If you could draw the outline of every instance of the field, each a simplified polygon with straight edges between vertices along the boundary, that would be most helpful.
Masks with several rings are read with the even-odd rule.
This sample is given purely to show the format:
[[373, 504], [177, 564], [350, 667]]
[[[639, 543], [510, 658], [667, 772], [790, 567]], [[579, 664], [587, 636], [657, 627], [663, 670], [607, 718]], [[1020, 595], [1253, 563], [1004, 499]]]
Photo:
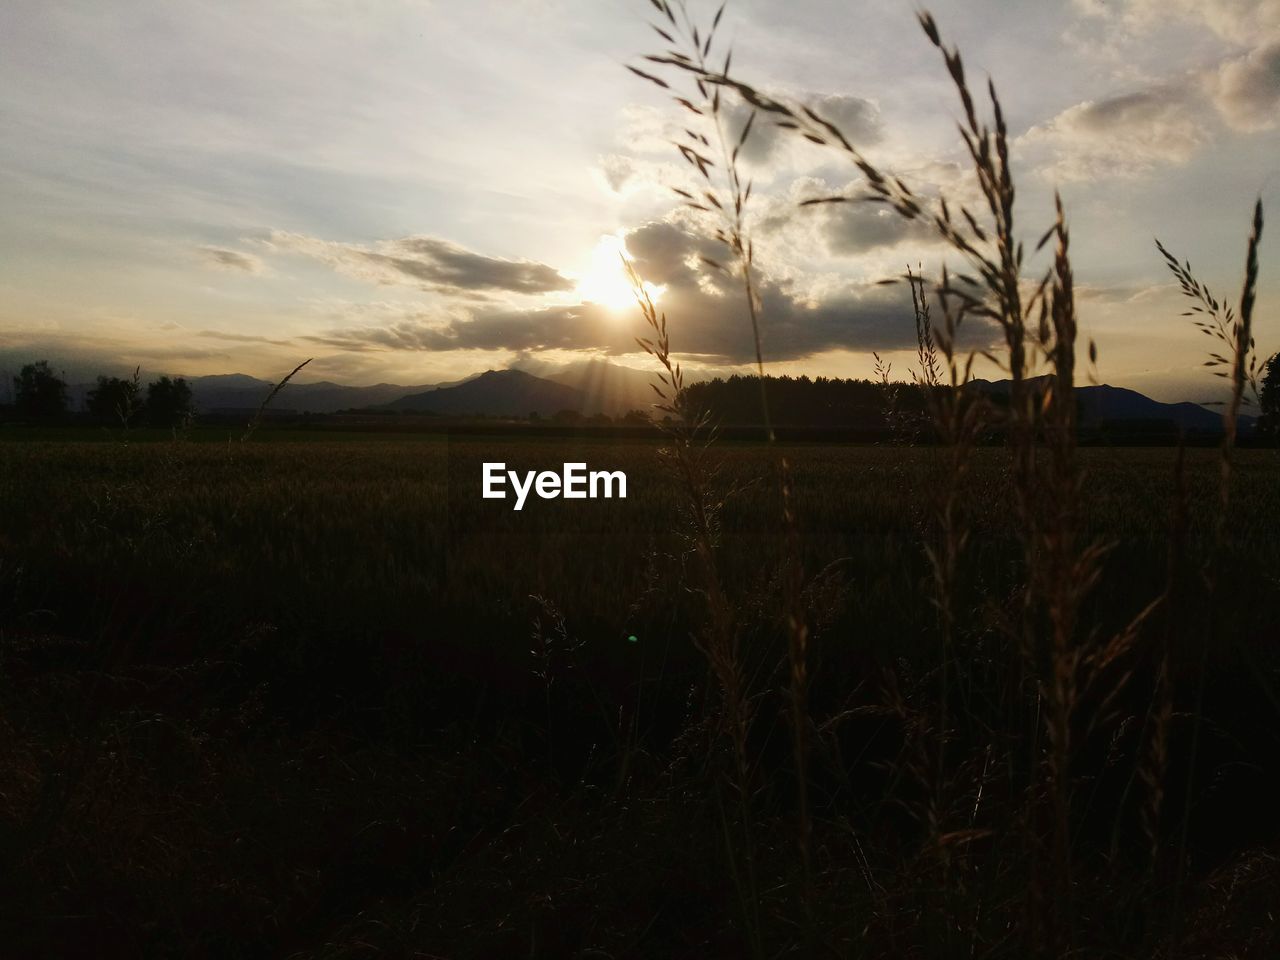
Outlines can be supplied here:
[[[813, 876], [801, 877], [791, 850], [792, 799], [775, 452], [756, 443], [719, 443], [719, 570], [737, 617], [752, 707], [749, 840], [740, 840], [714, 729], [715, 688], [695, 641], [705, 615], [673, 478], [654, 441], [413, 437], [311, 439], [265, 430], [256, 441], [17, 441], [0, 443], [0, 862], [7, 952], [22, 955], [590, 957], [744, 955], [752, 929], [773, 955], [1019, 955], [1011, 924], [1027, 891], [1018, 863], [1019, 828], [980, 790], [1017, 792], [976, 768], [1013, 700], [997, 695], [1019, 656], [1000, 638], [1020, 572], [1006, 450], [979, 448], [964, 483], [967, 538], [956, 585], [957, 661], [952, 668], [947, 802], [926, 804], [914, 771], [921, 716], [937, 716], [938, 611], [930, 601], [930, 519], [944, 455], [935, 447], [788, 446], [811, 628]], [[1198, 956], [1195, 935], [1257, 957], [1276, 941], [1257, 920], [1280, 880], [1276, 821], [1280, 606], [1280, 450], [1238, 450], [1226, 544], [1208, 608], [1200, 581], [1189, 578], [1174, 646], [1176, 685], [1162, 825], [1148, 829], [1141, 768], [1153, 669], [1141, 640], [1116, 697], [1082, 690], [1073, 771], [1073, 824], [1083, 937], [1119, 956], [1157, 956], [1171, 922], [1161, 898], [1185, 879], [1182, 912], [1197, 919], [1182, 956]], [[1081, 537], [1110, 547], [1080, 616], [1090, 634], [1119, 632], [1166, 587], [1177, 450], [1086, 449]], [[628, 473], [627, 500], [530, 501], [521, 512], [478, 496], [483, 461], [528, 471], [575, 461]], [[1187, 451], [1188, 557], [1208, 551], [1219, 481], [1216, 450]], [[948, 833], [947, 869], [965, 881], [942, 882], [927, 818], [960, 803], [972, 809]], [[962, 909], [982, 912], [959, 945], [942, 918]], [[1198, 747], [1189, 747], [1193, 711], [1205, 717]], [[742, 857], [749, 853], [755, 893], [744, 895]]]

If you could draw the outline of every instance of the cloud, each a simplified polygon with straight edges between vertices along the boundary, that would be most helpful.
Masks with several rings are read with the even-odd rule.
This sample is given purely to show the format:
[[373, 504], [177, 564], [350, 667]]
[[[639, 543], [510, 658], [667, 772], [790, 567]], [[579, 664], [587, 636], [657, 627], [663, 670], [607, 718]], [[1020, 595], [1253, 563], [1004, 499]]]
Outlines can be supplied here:
[[[901, 244], [910, 244], [914, 249], [939, 243], [940, 239], [931, 222], [924, 218], [908, 221], [886, 206], [863, 199], [867, 194], [865, 181], [855, 179], [836, 186], [820, 177], [801, 177], [792, 181], [785, 191], [762, 195], [758, 201], [755, 224], [760, 238], [776, 256], [790, 260], [789, 251], [800, 252], [804, 262], [796, 264], [802, 271], [809, 274], [814, 254], [823, 251], [835, 258], [888, 250]], [[970, 202], [953, 167], [938, 165], [923, 176], [913, 176], [912, 189], [922, 198], [933, 200], [943, 191], [939, 181], [944, 175], [954, 189], [947, 191], [949, 199]], [[804, 201], [835, 196], [848, 197], [850, 202], [803, 205]]]
[[[635, 352], [634, 338], [645, 331], [637, 311], [615, 311], [587, 302], [532, 309], [484, 306], [453, 315], [425, 314], [379, 326], [347, 327], [308, 339], [341, 349], [437, 351], [470, 349], [519, 351], [596, 350], [616, 355]], [[673, 349], [682, 356], [714, 363], [738, 364], [755, 359], [750, 320], [742, 298], [741, 280], [710, 269], [699, 257], [723, 258], [723, 249], [715, 242], [670, 221], [651, 222], [628, 234], [626, 241], [641, 277], [665, 288], [658, 305], [669, 318]], [[763, 309], [762, 341], [767, 360], [795, 360], [833, 349], [860, 350], [910, 349], [916, 342], [908, 291], [900, 286], [851, 285], [838, 294], [822, 298], [809, 297], [762, 271], [757, 278]]]
[[1088, 18], [1106, 21], [1108, 37], [1114, 35], [1131, 45], [1151, 43], [1151, 34], [1173, 22], [1210, 33], [1234, 49], [1214, 66], [1199, 75], [1226, 125], [1244, 133], [1272, 128], [1280, 116], [1280, 3], [1275, 0], [1122, 0], [1118, 3], [1108, 3], [1103, 0], [1075, 0], [1075, 7]]
[[1045, 124], [1031, 128], [1018, 141], [1019, 148], [1044, 155], [1039, 171], [1049, 178], [1067, 182], [1141, 177], [1161, 166], [1186, 164], [1207, 137], [1193, 92], [1184, 84], [1171, 84], [1102, 100], [1081, 102], [1065, 110]]
[[[1244, 44], [1256, 43], [1259, 38], [1274, 38], [1280, 35], [1280, 5], [1273, 0], [1178, 0], [1178, 4], [1191, 15], [1201, 17], [1210, 28], [1225, 39]], [[1147, 4], [1156, 7], [1158, 14], [1159, 6], [1154, 0], [1146, 0]]]
[[[1213, 31], [1226, 40], [1246, 45], [1256, 43], [1261, 38], [1275, 38], [1280, 35], [1280, 5], [1273, 0], [1176, 0], [1175, 6], [1181, 8], [1186, 16], [1201, 19]], [[1153, 16], [1159, 16], [1163, 5], [1155, 0], [1144, 0], [1145, 5], [1153, 9]]]
[[634, 159], [618, 154], [609, 154], [598, 157], [597, 168], [608, 187], [615, 193], [621, 193], [628, 182], [632, 180], [636, 173], [636, 165]]
[[871, 144], [881, 141], [883, 134], [883, 125], [878, 105], [869, 100], [849, 95], [830, 94], [813, 96], [806, 101], [807, 105], [825, 119], [831, 122], [854, 144]]
[[1133, 34], [1143, 34], [1174, 19], [1206, 27], [1220, 38], [1240, 45], [1253, 45], [1261, 38], [1273, 38], [1280, 34], [1280, 5], [1273, 0], [1117, 0], [1075, 0], [1074, 6], [1084, 15], [1107, 20]]
[[1226, 60], [1211, 80], [1214, 101], [1226, 122], [1235, 129], [1243, 131], [1256, 131], [1273, 127], [1280, 118], [1280, 38], [1242, 56]]
[[[874, 102], [857, 96], [837, 94], [811, 94], [796, 96], [768, 94], [780, 98], [801, 102], [837, 127], [852, 144], [862, 147], [877, 143], [883, 138], [883, 123], [879, 108]], [[756, 116], [749, 138], [741, 149], [741, 157], [752, 163], [761, 164], [777, 158], [782, 144], [787, 143], [799, 145], [800, 139], [791, 131], [777, 127], [770, 115]], [[737, 99], [727, 109], [730, 135], [735, 143], [753, 110], [751, 106]]]
[[876, 248], [893, 246], [902, 242], [929, 243], [937, 241], [937, 235], [930, 223], [923, 219], [908, 220], [881, 204], [855, 202], [835, 205], [826, 205], [826, 221], [824, 237], [829, 252], [838, 255], [863, 253]]
[[496, 291], [524, 294], [538, 294], [570, 289], [574, 283], [550, 266], [532, 261], [494, 258], [475, 253], [449, 241], [429, 236], [415, 236], [378, 243], [371, 247], [358, 244], [330, 241], [285, 231], [273, 231], [264, 246], [275, 252], [299, 254], [313, 258], [350, 277], [379, 285], [406, 284], [430, 291], [459, 295]]
[[277, 339], [256, 335], [241, 334], [212, 330], [199, 330], [196, 335], [201, 337], [237, 343], [267, 344], [277, 346], [290, 346], [292, 342], [286, 339]]
[[[884, 126], [879, 106], [871, 100], [853, 95], [761, 90], [765, 94], [790, 103], [802, 103], [835, 125], [852, 143], [861, 147], [878, 143], [884, 138]], [[668, 155], [674, 153], [673, 141], [688, 139], [682, 135], [689, 122], [699, 120], [689, 114], [668, 112], [632, 105], [621, 110], [618, 148], [628, 154]], [[740, 158], [754, 165], [784, 162], [791, 166], [811, 166], [810, 160], [793, 151], [804, 147], [804, 141], [792, 132], [777, 127], [771, 115], [757, 115], [748, 139], [741, 148]], [[724, 97], [725, 135], [731, 145], [737, 141], [754, 109], [734, 93], [726, 91]], [[607, 158], [615, 162], [624, 157], [600, 158], [601, 171], [608, 175], [604, 162]], [[714, 138], [713, 129], [705, 128], [702, 132]]]
[[255, 274], [261, 274], [265, 272], [265, 265], [259, 257], [249, 253], [211, 246], [202, 246], [198, 249], [208, 264], [219, 268]]

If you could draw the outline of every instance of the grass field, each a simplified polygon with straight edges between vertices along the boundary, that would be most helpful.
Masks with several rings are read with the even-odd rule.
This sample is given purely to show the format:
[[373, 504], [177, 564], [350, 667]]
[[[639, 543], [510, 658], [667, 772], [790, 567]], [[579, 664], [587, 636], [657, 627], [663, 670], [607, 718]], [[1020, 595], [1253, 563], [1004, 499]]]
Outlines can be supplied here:
[[[22, 442], [0, 446], [0, 597], [4, 757], [0, 804], [8, 944], [20, 955], [164, 953], [187, 956], [734, 956], [744, 952], [723, 809], [718, 812], [708, 671], [693, 642], [701, 615], [672, 481], [653, 442], [425, 437], [294, 441], [266, 430], [257, 442]], [[933, 709], [938, 615], [928, 600], [928, 501], [942, 454], [933, 448], [809, 446], [788, 447], [814, 626], [811, 657], [817, 759], [811, 773], [818, 863], [806, 907], [830, 950], [853, 957], [948, 941], [931, 919], [937, 882], [922, 881], [918, 789], [909, 778], [913, 705]], [[1213, 935], [1246, 943], [1215, 870], [1235, 870], [1231, 897], [1248, 896], [1258, 873], [1275, 884], [1277, 626], [1280, 612], [1280, 451], [1239, 453], [1228, 565], [1215, 606], [1204, 710], [1209, 730], [1193, 783], [1188, 856], [1197, 890], [1189, 908], [1221, 913]], [[739, 621], [755, 715], [751, 804], [762, 938], [778, 950], [794, 940], [797, 878], [788, 848], [787, 756], [779, 690], [785, 675], [772, 453], [759, 444], [718, 445], [722, 488], [739, 487], [722, 511], [720, 563]], [[1140, 752], [1141, 696], [1122, 696], [1079, 731], [1077, 833], [1084, 870], [1107, 881], [1084, 927], [1141, 956], [1163, 921], [1149, 897], [1170, 879], [1135, 867], [1140, 836], [1131, 778]], [[1084, 615], [1094, 631], [1118, 630], [1163, 589], [1176, 450], [1086, 450], [1085, 533], [1113, 545]], [[1004, 450], [980, 449], [966, 482], [969, 537], [957, 589], [965, 721], [950, 733], [961, 771], [1003, 702], [987, 703], [1004, 651], [998, 625], [1019, 573]], [[576, 460], [628, 473], [627, 500], [530, 501], [522, 512], [479, 497], [480, 462], [494, 460], [525, 471]], [[1020, 882], [996, 807], [972, 810], [969, 885], [945, 896], [984, 904], [982, 955], [1017, 954], [1001, 931]], [[1218, 476], [1215, 451], [1188, 451], [1192, 516], [1210, 516]], [[1175, 720], [1169, 762], [1176, 771], [1186, 734]], [[1194, 639], [1208, 614], [1187, 597]], [[1130, 689], [1150, 686], [1141, 656]], [[1211, 533], [1193, 521], [1189, 553]], [[1181, 673], [1194, 677], [1199, 654], [1187, 654]]]
[[[169, 625], [155, 609], [131, 624], [81, 621], [120, 605], [116, 592], [141, 584], [198, 638], [223, 637], [250, 622], [323, 624], [355, 630], [413, 623], [429, 634], [442, 614], [499, 628], [525, 629], [530, 594], [552, 599], [571, 620], [626, 636], [630, 603], [643, 597], [655, 560], [679, 553], [682, 545], [671, 522], [677, 499], [652, 442], [398, 438], [315, 440], [288, 434], [267, 443], [43, 443], [6, 446], [1, 480], [7, 509], [3, 530], [16, 604], [56, 613], [48, 629], [143, 632]], [[930, 618], [913, 596], [926, 564], [921, 548], [927, 491], [939, 455], [930, 449], [813, 446], [790, 447], [807, 565], [812, 572], [838, 559], [864, 634], [902, 638], [901, 629], [926, 629]], [[1123, 617], [1145, 601], [1163, 577], [1175, 450], [1087, 450], [1087, 531], [1119, 544], [1098, 599]], [[745, 488], [728, 500], [723, 521], [725, 580], [745, 585], [768, 570], [773, 528], [770, 452], [758, 444], [726, 444], [717, 451], [723, 486]], [[549, 469], [573, 459], [628, 472], [628, 499], [573, 502], [530, 500], [523, 512], [479, 497], [481, 463], [490, 459], [523, 469]], [[1248, 555], [1258, 583], [1273, 582], [1280, 568], [1280, 542], [1271, 534], [1280, 517], [1276, 450], [1242, 452], [1233, 541]], [[1008, 514], [1004, 453], [983, 449], [970, 484], [974, 545], [968, 566], [975, 578], [996, 579], [1016, 551]], [[1208, 504], [1216, 492], [1216, 451], [1190, 451], [1192, 496]]]

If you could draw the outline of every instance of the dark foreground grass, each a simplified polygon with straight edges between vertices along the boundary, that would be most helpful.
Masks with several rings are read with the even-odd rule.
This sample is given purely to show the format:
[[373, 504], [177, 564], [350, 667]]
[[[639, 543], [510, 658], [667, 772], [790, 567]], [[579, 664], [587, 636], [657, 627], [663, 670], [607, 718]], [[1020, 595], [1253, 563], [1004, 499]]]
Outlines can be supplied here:
[[[224, 443], [19, 443], [0, 448], [0, 893], [7, 955], [588, 957], [743, 955], [742, 923], [713, 730], [716, 693], [691, 639], [704, 605], [690, 588], [676, 496], [651, 442], [419, 438], [407, 440]], [[949, 832], [951, 874], [942, 875], [911, 764], [934, 701], [937, 613], [928, 601], [926, 489], [944, 464], [939, 450], [822, 446], [787, 448], [806, 570], [827, 571], [811, 583], [814, 878], [802, 907], [791, 828], [790, 754], [777, 691], [785, 686], [786, 650], [770, 449], [722, 443], [720, 485], [737, 489], [721, 513], [721, 576], [739, 616], [756, 717], [750, 754], [760, 937], [771, 954], [858, 956], [1019, 956], [1020, 842], [1003, 843], [999, 771], [969, 770], [979, 800], [954, 776], [969, 833]], [[1169, 736], [1169, 810], [1191, 809], [1181, 956], [1266, 956], [1277, 944], [1265, 903], [1280, 899], [1276, 816], [1280, 580], [1280, 453], [1240, 451], [1226, 556], [1213, 611], [1199, 608], [1194, 582], [1180, 607], [1191, 639], [1214, 617], [1198, 769], [1185, 776], [1187, 704], [1180, 698]], [[1138, 770], [1151, 666], [1137, 655], [1128, 694], [1084, 710], [1073, 782], [1082, 941], [1103, 956], [1167, 956], [1169, 863], [1146, 861]], [[1084, 531], [1114, 545], [1081, 619], [1102, 632], [1118, 630], [1165, 587], [1176, 450], [1082, 450], [1088, 480]], [[946, 737], [957, 755], [981, 743], [1003, 702], [985, 679], [1009, 654], [996, 639], [1019, 576], [1007, 452], [976, 450], [965, 502], [970, 540], [955, 597], [964, 663], [953, 686], [963, 705]], [[491, 459], [525, 471], [576, 460], [628, 473], [626, 501], [531, 501], [521, 513], [479, 497], [480, 463]], [[1188, 451], [1189, 556], [1209, 541], [1218, 474], [1216, 451]], [[1183, 692], [1200, 662], [1198, 650], [1179, 660]], [[955, 943], [948, 916], [964, 910], [967, 936]], [[1156, 842], [1168, 852], [1177, 842], [1171, 827]]]

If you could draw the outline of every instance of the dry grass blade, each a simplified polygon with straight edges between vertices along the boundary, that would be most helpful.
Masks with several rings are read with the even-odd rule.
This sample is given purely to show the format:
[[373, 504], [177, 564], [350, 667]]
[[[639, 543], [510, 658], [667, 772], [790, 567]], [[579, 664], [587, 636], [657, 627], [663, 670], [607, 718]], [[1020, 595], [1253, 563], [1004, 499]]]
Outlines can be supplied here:
[[298, 372], [311, 362], [313, 358], [309, 358], [298, 365], [278, 383], [274, 385], [262, 402], [240, 439], [242, 443], [249, 440], [258, 427], [265, 412], [278, 393], [283, 389]]
[[[677, 43], [662, 54], [645, 57], [647, 61], [675, 69], [677, 75], [692, 79], [696, 90], [704, 102], [701, 107], [690, 107], [691, 96], [674, 96], [675, 103], [703, 117], [711, 129], [711, 136], [686, 130], [686, 140], [674, 143], [681, 157], [699, 173], [706, 187], [698, 198], [688, 197], [685, 206], [719, 219], [713, 235], [723, 243], [738, 267], [751, 328], [760, 393], [760, 405], [766, 438], [772, 445], [776, 440], [765, 375], [761, 330], [762, 306], [752, 241], [745, 221], [752, 188], [751, 180], [743, 178], [739, 165], [740, 154], [752, 136], [759, 112], [786, 112], [778, 103], [747, 88], [733, 87], [753, 109], [735, 137], [729, 130], [722, 89], [727, 83], [733, 50], [726, 51], [722, 67], [717, 71], [708, 60], [724, 12], [721, 6], [702, 35], [683, 3], [678, 4]], [[807, 664], [808, 626], [802, 600], [805, 578], [802, 562], [790, 464], [784, 455], [778, 455], [778, 470], [784, 545], [782, 584], [786, 614], [790, 669], [789, 698], [797, 776], [799, 846], [805, 879], [806, 894], [801, 898], [807, 908], [811, 869], [809, 842], [811, 830], [807, 792], [808, 713], [807, 694], [810, 681]], [[701, 151], [714, 142], [720, 151], [719, 165]], [[802, 131], [816, 142], [824, 142], [808, 131]]]

